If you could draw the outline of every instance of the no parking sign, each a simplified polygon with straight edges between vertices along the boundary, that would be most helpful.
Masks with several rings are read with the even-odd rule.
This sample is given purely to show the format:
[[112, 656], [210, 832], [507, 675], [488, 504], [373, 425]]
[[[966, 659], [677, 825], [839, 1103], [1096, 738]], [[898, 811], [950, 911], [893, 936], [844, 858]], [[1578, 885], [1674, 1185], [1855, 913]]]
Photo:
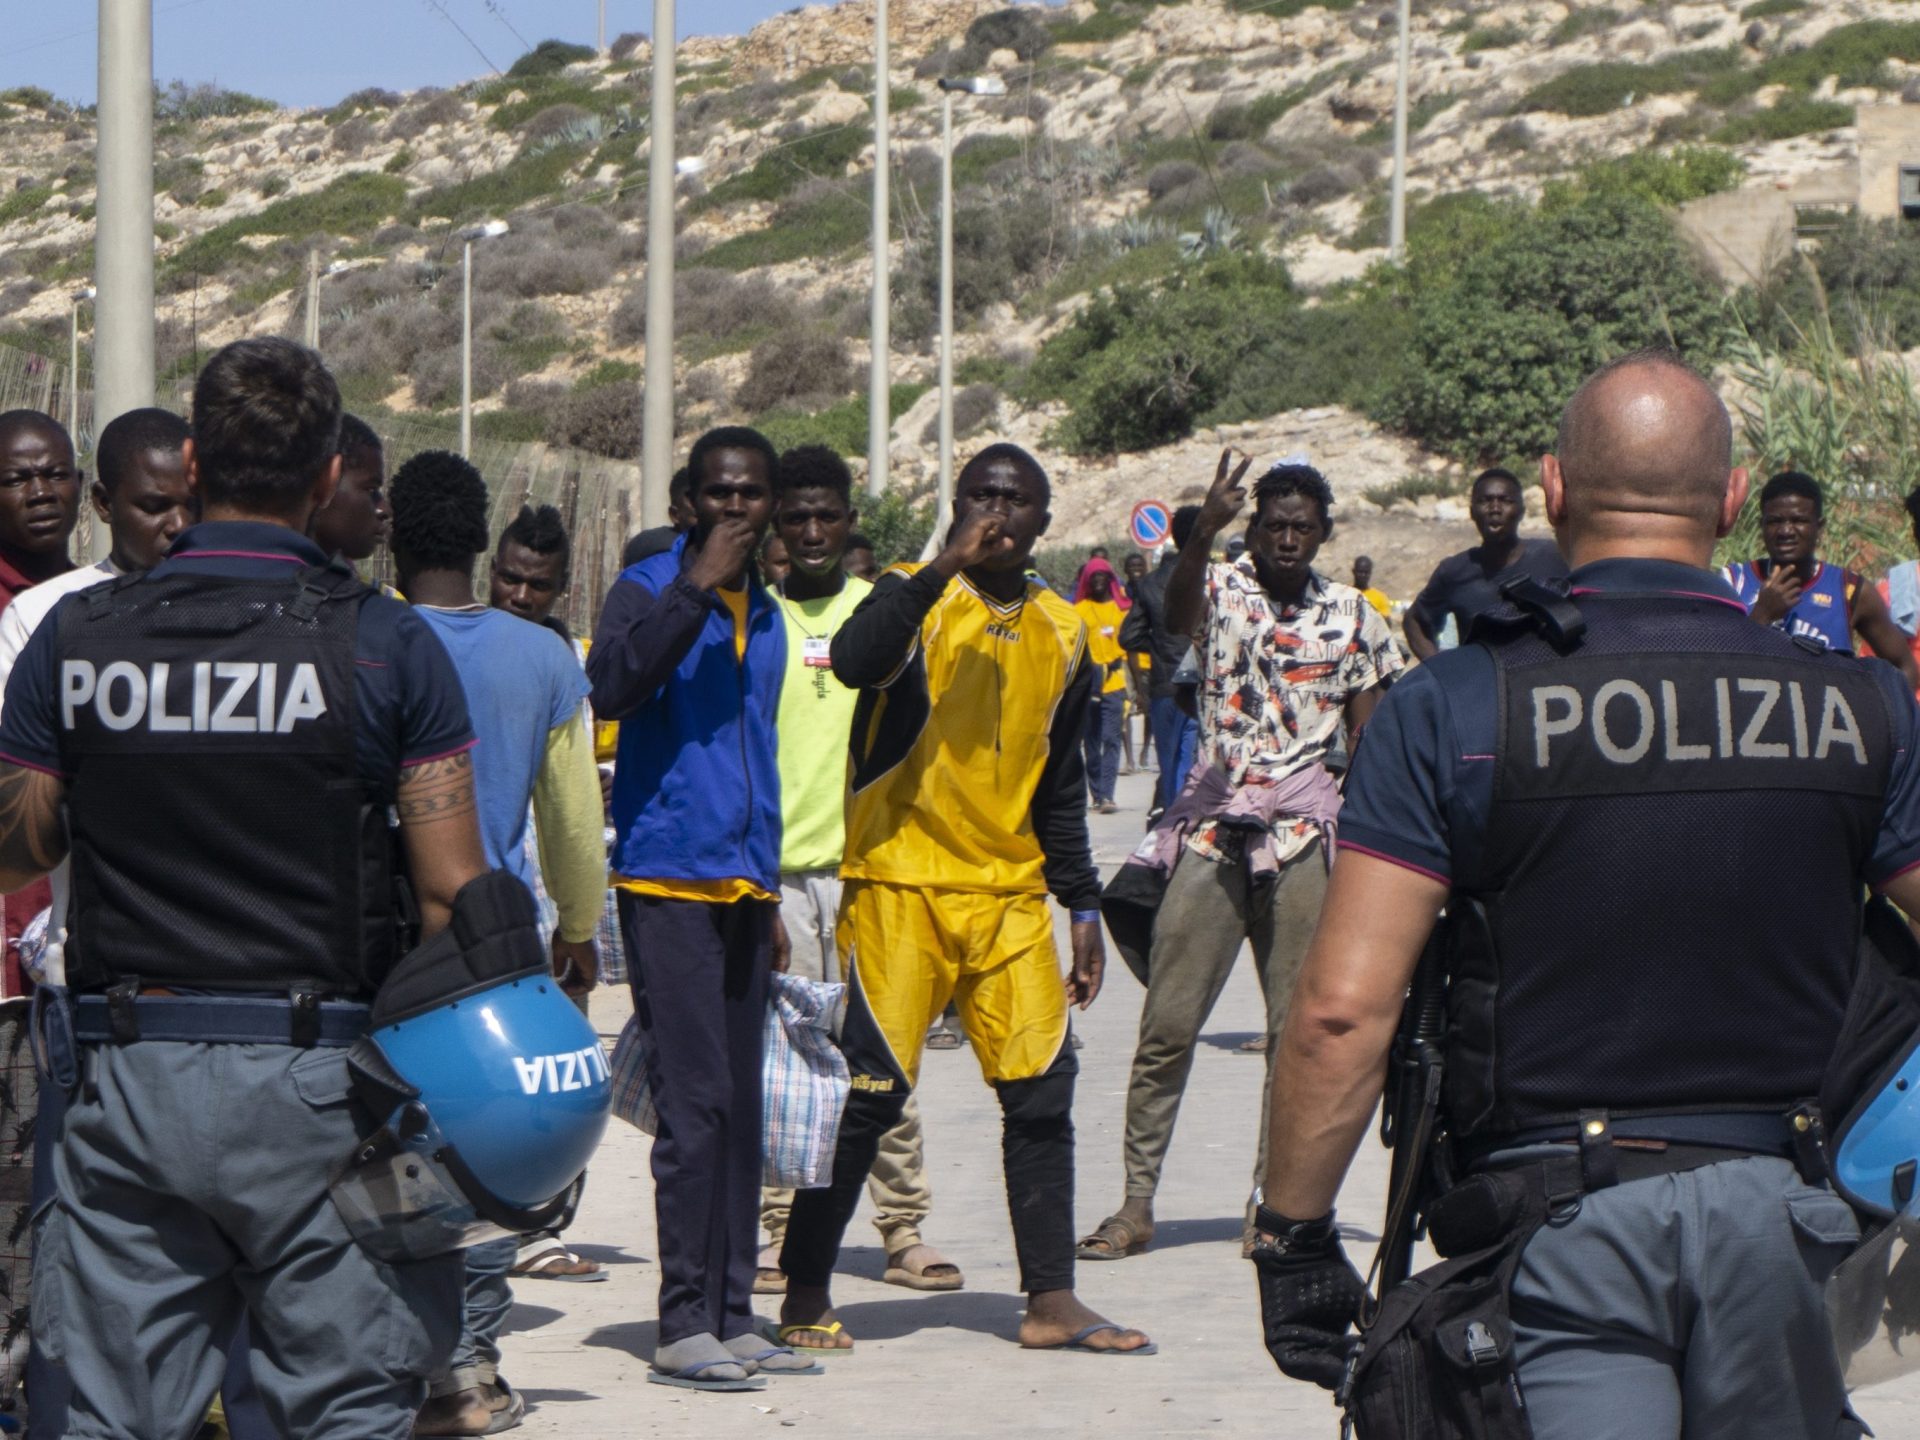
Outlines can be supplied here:
[[1168, 540], [1170, 532], [1170, 514], [1165, 504], [1156, 500], [1146, 500], [1136, 505], [1131, 512], [1129, 529], [1132, 540], [1142, 550], [1151, 551], [1158, 548]]

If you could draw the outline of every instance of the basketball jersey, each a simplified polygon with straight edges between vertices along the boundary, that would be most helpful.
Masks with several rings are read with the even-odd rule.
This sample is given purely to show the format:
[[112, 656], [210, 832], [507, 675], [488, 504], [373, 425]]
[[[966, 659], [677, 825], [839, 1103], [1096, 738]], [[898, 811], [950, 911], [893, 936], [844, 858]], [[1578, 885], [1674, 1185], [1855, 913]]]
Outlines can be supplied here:
[[[1794, 635], [1814, 639], [1835, 652], [1853, 654], [1851, 605], [1860, 583], [1860, 576], [1843, 568], [1816, 561], [1816, 572], [1791, 610], [1773, 626]], [[1756, 602], [1766, 581], [1765, 560], [1729, 564], [1724, 571], [1725, 577], [1749, 612]]]

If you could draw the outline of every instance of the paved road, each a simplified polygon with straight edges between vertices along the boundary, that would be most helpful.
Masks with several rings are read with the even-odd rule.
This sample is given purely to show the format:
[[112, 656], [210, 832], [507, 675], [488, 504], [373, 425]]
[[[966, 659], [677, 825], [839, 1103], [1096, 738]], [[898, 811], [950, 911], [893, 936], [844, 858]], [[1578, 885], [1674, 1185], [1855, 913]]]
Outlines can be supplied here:
[[[572, 1236], [577, 1248], [608, 1265], [608, 1283], [522, 1282], [505, 1342], [504, 1372], [532, 1404], [523, 1433], [593, 1439], [639, 1435], [772, 1436], [784, 1429], [840, 1437], [1023, 1435], [1328, 1437], [1338, 1434], [1336, 1415], [1324, 1392], [1279, 1378], [1260, 1343], [1251, 1275], [1237, 1244], [1250, 1175], [1263, 1065], [1235, 1048], [1259, 1028], [1264, 1009], [1250, 967], [1238, 967], [1206, 1030], [1158, 1204], [1159, 1229], [1151, 1253], [1121, 1262], [1080, 1266], [1081, 1294], [1111, 1318], [1149, 1329], [1162, 1353], [1137, 1359], [1023, 1353], [1013, 1341], [1021, 1309], [1000, 1171], [998, 1107], [966, 1050], [928, 1055], [921, 1094], [936, 1207], [927, 1234], [966, 1270], [966, 1291], [923, 1296], [881, 1283], [882, 1258], [864, 1201], [843, 1256], [836, 1297], [858, 1352], [829, 1359], [827, 1376], [773, 1381], [763, 1393], [703, 1396], [643, 1383], [656, 1335], [657, 1283], [647, 1137], [615, 1121]], [[1079, 1222], [1090, 1228], [1118, 1202], [1124, 1093], [1142, 991], [1118, 962], [1105, 995], [1075, 1023], [1085, 1040], [1077, 1101]], [[1340, 1201], [1351, 1252], [1364, 1268], [1382, 1209], [1386, 1152], [1369, 1143]], [[1144, 776], [1120, 780], [1121, 815], [1093, 819], [1102, 872], [1111, 874], [1139, 835], [1149, 787]], [[1920, 1440], [1920, 1383], [1906, 1380], [1862, 1396], [1860, 1408], [1883, 1440]], [[602, 1033], [614, 1035], [630, 1009], [624, 993], [602, 991], [593, 1012]]]

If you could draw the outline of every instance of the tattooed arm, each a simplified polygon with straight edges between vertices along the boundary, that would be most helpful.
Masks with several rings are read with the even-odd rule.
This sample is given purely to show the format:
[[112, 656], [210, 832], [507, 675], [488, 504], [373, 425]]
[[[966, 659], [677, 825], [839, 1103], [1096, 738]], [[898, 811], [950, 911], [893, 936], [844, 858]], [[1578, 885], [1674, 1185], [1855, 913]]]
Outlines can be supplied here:
[[66, 857], [67, 839], [60, 815], [66, 787], [65, 781], [55, 775], [21, 765], [0, 763], [0, 893], [11, 894], [47, 874]]
[[408, 767], [400, 771], [396, 804], [409, 868], [422, 920], [422, 938], [433, 936], [449, 922], [453, 898], [466, 883], [487, 871], [478, 825], [471, 752], [463, 752]]

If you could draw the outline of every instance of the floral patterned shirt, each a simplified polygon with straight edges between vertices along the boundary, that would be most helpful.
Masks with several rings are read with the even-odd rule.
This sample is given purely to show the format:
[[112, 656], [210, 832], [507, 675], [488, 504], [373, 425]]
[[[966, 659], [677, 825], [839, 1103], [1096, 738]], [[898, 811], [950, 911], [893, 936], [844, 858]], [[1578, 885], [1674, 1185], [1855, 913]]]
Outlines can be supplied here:
[[[1232, 564], [1212, 563], [1206, 575], [1208, 618], [1200, 655], [1198, 760], [1218, 767], [1232, 786], [1277, 783], [1307, 766], [1324, 763], [1343, 725], [1346, 702], [1406, 668], [1406, 659], [1383, 618], [1359, 591], [1314, 572], [1298, 605], [1281, 606], [1261, 586], [1249, 555]], [[1299, 855], [1317, 835], [1317, 826], [1284, 818], [1274, 826], [1281, 864]], [[1226, 860], [1240, 849], [1215, 823], [1202, 823], [1187, 844], [1209, 859]]]

